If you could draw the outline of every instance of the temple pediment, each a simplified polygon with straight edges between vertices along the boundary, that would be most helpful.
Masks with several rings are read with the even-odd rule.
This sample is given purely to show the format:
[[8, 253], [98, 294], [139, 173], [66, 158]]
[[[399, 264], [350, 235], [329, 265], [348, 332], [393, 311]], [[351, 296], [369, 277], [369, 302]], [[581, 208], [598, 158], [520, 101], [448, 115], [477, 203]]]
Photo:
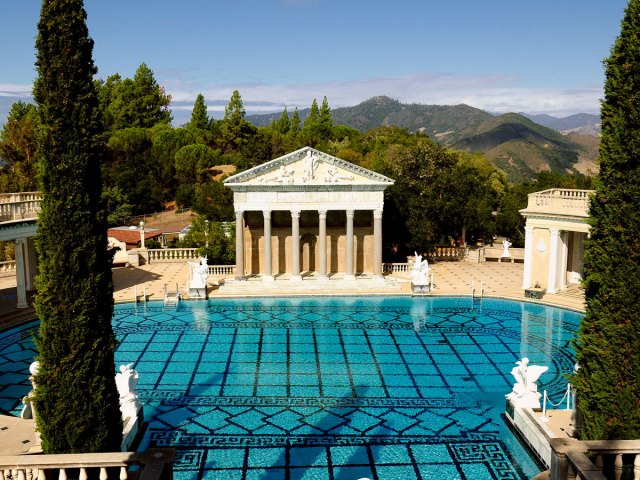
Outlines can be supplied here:
[[309, 147], [308, 146], [228, 178], [223, 183], [228, 186], [263, 187], [271, 186], [280, 188], [289, 186], [298, 189], [305, 186], [331, 186], [348, 185], [357, 186], [374, 185], [387, 186], [395, 183], [391, 179], [372, 171]]

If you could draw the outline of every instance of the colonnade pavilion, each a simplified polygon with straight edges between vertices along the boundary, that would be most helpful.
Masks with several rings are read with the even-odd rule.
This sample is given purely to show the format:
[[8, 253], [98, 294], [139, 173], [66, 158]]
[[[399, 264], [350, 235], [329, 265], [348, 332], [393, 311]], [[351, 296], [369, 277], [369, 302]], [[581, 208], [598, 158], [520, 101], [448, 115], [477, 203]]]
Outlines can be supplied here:
[[382, 222], [384, 190], [395, 182], [384, 176], [309, 147], [298, 150], [228, 178], [223, 183], [233, 190], [236, 225], [236, 281], [259, 275], [266, 282], [272, 282], [277, 275], [288, 275], [292, 281], [301, 281], [303, 276], [312, 275], [322, 280], [339, 273], [344, 280], [351, 280], [364, 273], [382, 281]]

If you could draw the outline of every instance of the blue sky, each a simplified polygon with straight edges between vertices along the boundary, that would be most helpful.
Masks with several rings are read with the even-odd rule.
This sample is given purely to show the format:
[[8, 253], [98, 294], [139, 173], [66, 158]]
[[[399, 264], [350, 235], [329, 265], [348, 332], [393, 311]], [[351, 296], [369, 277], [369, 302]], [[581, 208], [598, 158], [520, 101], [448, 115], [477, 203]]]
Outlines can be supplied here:
[[[562, 116], [580, 112], [598, 113], [604, 78], [602, 63], [619, 32], [627, 0], [404, 0], [400, 1], [322, 0], [85, 0], [90, 34], [95, 41], [94, 60], [102, 78], [116, 73], [129, 78], [144, 61], [173, 98], [172, 108], [176, 123], [187, 120], [196, 95], [203, 92], [211, 115], [220, 117], [234, 89], [238, 89], [249, 113], [308, 107], [313, 99], [327, 96], [331, 107], [351, 106], [376, 95], [386, 95], [408, 103], [435, 104], [467, 104], [493, 112], [521, 111]], [[11, 103], [20, 98], [28, 99], [34, 77], [34, 44], [41, 1], [37, 0], [0, 0], [0, 122], [4, 121]]]

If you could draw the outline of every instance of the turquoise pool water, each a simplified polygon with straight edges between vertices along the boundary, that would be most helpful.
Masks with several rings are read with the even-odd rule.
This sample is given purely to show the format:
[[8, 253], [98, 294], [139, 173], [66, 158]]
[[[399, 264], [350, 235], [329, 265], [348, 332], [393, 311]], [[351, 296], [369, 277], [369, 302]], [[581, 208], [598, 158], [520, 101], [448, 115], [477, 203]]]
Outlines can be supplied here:
[[[381, 297], [290, 298], [217, 300], [181, 303], [177, 310], [165, 309], [161, 303], [116, 306], [113, 325], [120, 343], [116, 355], [116, 365], [132, 363], [139, 373], [139, 391], [148, 424], [141, 446], [176, 446], [175, 477], [182, 479], [312, 479], [353, 480], [363, 477], [379, 480], [442, 479], [525, 479], [540, 471], [500, 418], [513, 383], [510, 373], [515, 361], [526, 355], [532, 363], [550, 366], [539, 382], [540, 390], [547, 389], [552, 399], [559, 399], [567, 386], [563, 374], [572, 371], [574, 360], [570, 342], [581, 318], [573, 312], [531, 304], [493, 299]], [[0, 333], [0, 409], [17, 413], [20, 399], [28, 390], [28, 366], [35, 355], [31, 337], [38, 323]]]

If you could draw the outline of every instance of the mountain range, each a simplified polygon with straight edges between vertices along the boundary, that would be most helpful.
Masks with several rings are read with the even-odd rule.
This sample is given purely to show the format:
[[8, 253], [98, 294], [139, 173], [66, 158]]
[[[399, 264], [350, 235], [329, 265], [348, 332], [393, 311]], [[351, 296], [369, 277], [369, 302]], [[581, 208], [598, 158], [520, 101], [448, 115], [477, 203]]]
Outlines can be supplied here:
[[[363, 132], [377, 127], [391, 125], [426, 134], [441, 145], [474, 153], [481, 152], [508, 175], [511, 181], [525, 181], [534, 178], [537, 173], [544, 170], [592, 174], [597, 171], [598, 137], [599, 117], [595, 115], [580, 114], [560, 119], [546, 115], [531, 115], [512, 113], [497, 115], [466, 105], [433, 105], [405, 104], [385, 96], [378, 96], [365, 101], [356, 106], [336, 108], [332, 110], [334, 124], [343, 124]], [[249, 115], [246, 119], [259, 126], [267, 125], [280, 114]], [[308, 109], [298, 111], [302, 122], [308, 114]]]

